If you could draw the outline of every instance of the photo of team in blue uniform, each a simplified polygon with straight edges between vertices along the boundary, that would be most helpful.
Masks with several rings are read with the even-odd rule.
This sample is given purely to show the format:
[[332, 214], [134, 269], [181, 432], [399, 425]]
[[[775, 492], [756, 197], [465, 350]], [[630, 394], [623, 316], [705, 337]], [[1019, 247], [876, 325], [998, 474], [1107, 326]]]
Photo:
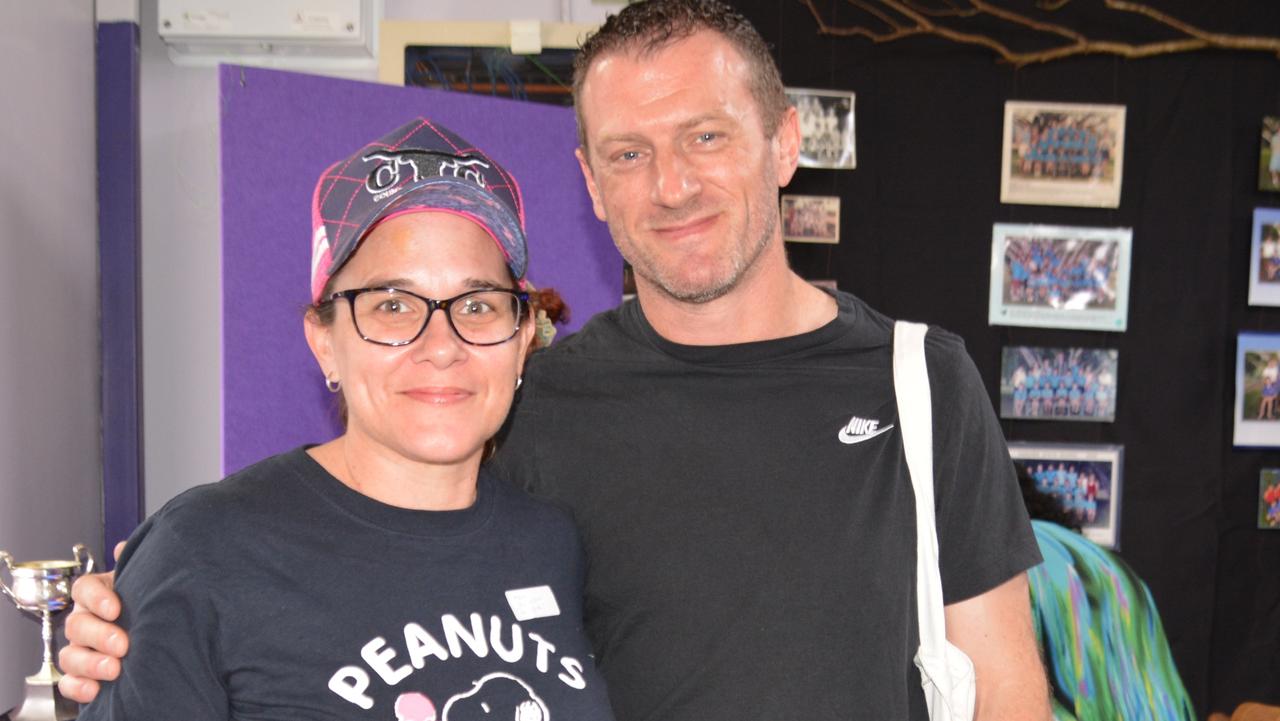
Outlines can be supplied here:
[[1095, 461], [1070, 461], [1050, 459], [1019, 459], [1014, 462], [1023, 466], [1034, 480], [1037, 489], [1056, 498], [1064, 511], [1083, 526], [1097, 523], [1100, 519], [1105, 522], [1109, 518], [1108, 509], [1111, 493], [1112, 464]]
[[1006, 238], [1004, 259], [1006, 276], [1004, 303], [1011, 304], [1041, 306], [1059, 309], [1114, 309], [1116, 301], [1115, 276], [1118, 260], [1118, 243], [1108, 241], [1028, 236]]
[[1003, 351], [1001, 386], [1001, 417], [1023, 419], [1103, 421], [1114, 421], [1118, 351], [1110, 349], [1007, 347]]
[[1012, 130], [1014, 155], [1011, 167], [1016, 178], [1087, 179], [1110, 180], [1114, 173], [1113, 153], [1116, 141], [1116, 132], [1108, 126], [1106, 117], [1092, 113], [1079, 114], [1056, 112], [1043, 112], [1028, 116], [1015, 116]]

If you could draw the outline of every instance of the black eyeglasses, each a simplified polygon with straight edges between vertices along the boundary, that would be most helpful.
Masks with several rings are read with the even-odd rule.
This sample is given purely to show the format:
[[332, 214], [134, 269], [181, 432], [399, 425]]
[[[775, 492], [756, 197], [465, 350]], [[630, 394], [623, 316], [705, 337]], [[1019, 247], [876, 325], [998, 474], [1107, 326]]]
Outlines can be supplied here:
[[422, 334], [436, 309], [444, 310], [450, 326], [461, 340], [471, 345], [486, 346], [500, 344], [514, 337], [519, 330], [523, 304], [528, 301], [528, 294], [509, 289], [484, 289], [469, 291], [447, 299], [430, 299], [399, 288], [379, 287], [346, 290], [333, 293], [323, 302], [330, 303], [342, 298], [347, 300], [351, 308], [353, 323], [361, 338], [372, 343], [389, 346], [401, 346], [411, 344]]

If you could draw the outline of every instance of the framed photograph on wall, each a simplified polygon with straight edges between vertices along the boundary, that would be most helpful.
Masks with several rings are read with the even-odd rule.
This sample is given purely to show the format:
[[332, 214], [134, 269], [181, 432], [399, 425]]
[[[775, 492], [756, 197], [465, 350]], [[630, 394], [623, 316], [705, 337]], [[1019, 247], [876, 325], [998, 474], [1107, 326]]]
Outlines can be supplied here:
[[789, 195], [783, 194], [781, 198], [781, 216], [784, 240], [794, 242], [803, 242], [835, 244], [839, 242], [840, 218], [840, 198], [836, 196], [819, 196]]
[[1258, 507], [1258, 528], [1266, 530], [1280, 530], [1280, 468], [1269, 468], [1260, 470], [1259, 498]]
[[1238, 334], [1235, 387], [1234, 420], [1234, 445], [1250, 447], [1280, 447], [1280, 333], [1243, 332]]
[[1015, 346], [1003, 348], [1000, 414], [1001, 418], [1042, 420], [1113, 422], [1117, 397], [1118, 351], [1114, 349], [1088, 348], [1047, 348]]
[[1253, 218], [1252, 242], [1250, 260], [1249, 296], [1248, 301], [1250, 305], [1261, 306], [1280, 306], [1280, 208], [1255, 208]]
[[1001, 203], [1098, 207], [1119, 207], [1124, 148], [1125, 106], [1008, 101], [1005, 105], [1002, 163]]
[[797, 110], [801, 131], [800, 167], [838, 169], [852, 169], [856, 167], [855, 122], [855, 96], [854, 92], [800, 88], [784, 88], [788, 100]]
[[1265, 191], [1280, 192], [1280, 116], [1269, 116], [1263, 117], [1259, 171], [1259, 189]]
[[1126, 329], [1129, 284], [1132, 229], [1010, 224], [996, 223], [993, 227], [989, 297], [989, 324], [994, 325], [1082, 329], [1121, 332]]
[[1123, 457], [1123, 447], [1118, 445], [1009, 442], [1009, 450], [1014, 462], [1025, 468], [1035, 482], [1037, 489], [1056, 498], [1064, 511], [1081, 523], [1083, 536], [1098, 544], [1113, 549], [1119, 549], [1119, 514]]

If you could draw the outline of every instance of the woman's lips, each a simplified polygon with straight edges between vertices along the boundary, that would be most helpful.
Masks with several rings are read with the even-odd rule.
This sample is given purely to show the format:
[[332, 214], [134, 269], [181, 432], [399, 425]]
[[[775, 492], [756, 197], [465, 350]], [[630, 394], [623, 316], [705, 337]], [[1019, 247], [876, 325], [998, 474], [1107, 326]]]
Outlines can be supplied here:
[[402, 391], [402, 394], [416, 401], [436, 405], [447, 405], [462, 402], [471, 398], [474, 394], [466, 389], [455, 387], [433, 387], [417, 387]]

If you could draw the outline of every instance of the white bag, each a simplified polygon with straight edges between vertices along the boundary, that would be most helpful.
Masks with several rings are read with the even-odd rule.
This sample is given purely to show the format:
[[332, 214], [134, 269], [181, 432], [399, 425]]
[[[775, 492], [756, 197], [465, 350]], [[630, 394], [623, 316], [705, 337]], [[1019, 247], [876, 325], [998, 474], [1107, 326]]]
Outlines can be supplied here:
[[927, 325], [899, 321], [895, 324], [893, 358], [894, 382], [898, 405], [899, 426], [915, 497], [917, 529], [917, 558], [916, 579], [920, 644], [914, 661], [920, 672], [930, 718], [934, 721], [969, 721], [973, 719], [976, 681], [972, 662], [966, 654], [946, 640], [943, 598], [938, 563], [938, 546], [934, 505], [931, 399], [924, 347]]

